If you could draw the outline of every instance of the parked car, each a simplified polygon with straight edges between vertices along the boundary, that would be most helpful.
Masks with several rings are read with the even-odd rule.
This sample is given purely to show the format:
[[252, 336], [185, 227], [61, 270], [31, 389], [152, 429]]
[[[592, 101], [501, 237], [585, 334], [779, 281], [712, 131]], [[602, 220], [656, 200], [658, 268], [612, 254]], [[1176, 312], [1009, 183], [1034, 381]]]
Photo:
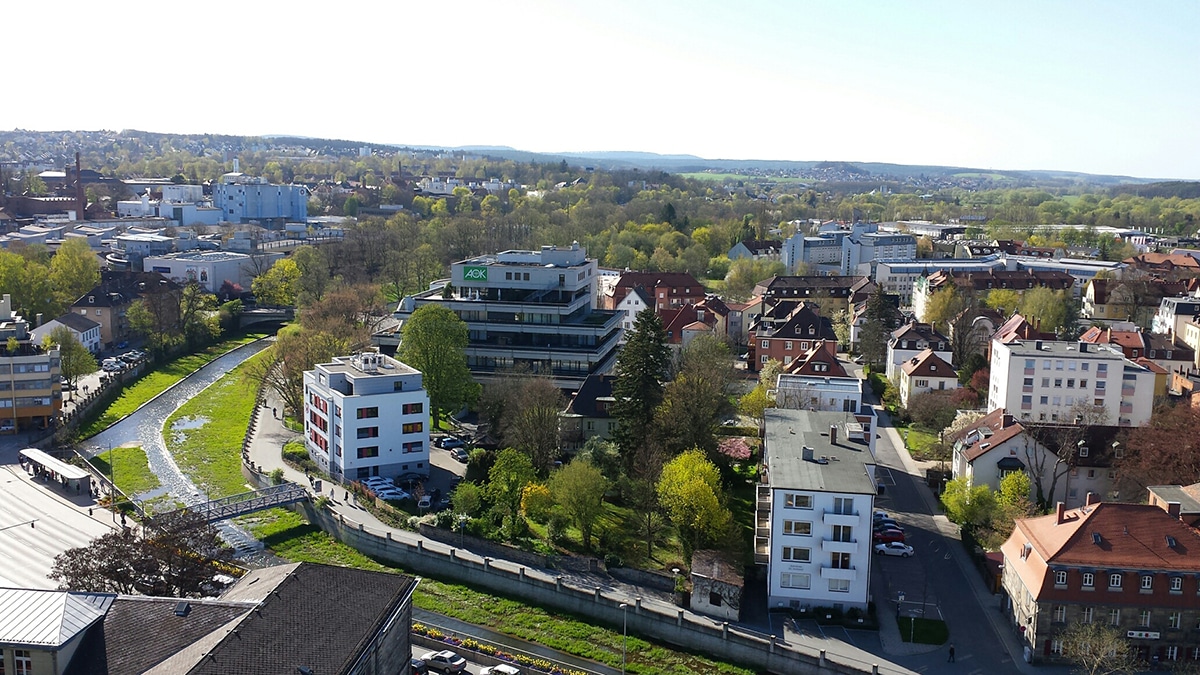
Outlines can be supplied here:
[[7, 419], [5, 420], [0, 420], [0, 433], [12, 433], [15, 429], [14, 424], [12, 419]]
[[882, 529], [886, 528], [895, 529], [903, 531], [903, 527], [896, 521], [889, 518], [883, 519], [876, 519], [873, 524], [873, 529]]
[[431, 497], [428, 495], [423, 495], [418, 502], [418, 508], [423, 509], [428, 509], [431, 507], [432, 503]]
[[389, 488], [385, 487], [374, 491], [377, 497], [386, 501], [400, 501], [411, 498], [410, 494], [397, 488]]
[[416, 658], [412, 658], [410, 661], [410, 675], [428, 675], [429, 670], [426, 664], [423, 660]]
[[522, 675], [522, 670], [515, 666], [507, 664], [498, 664], [500, 665], [482, 668], [480, 671], [480, 675]]
[[873, 511], [873, 519], [890, 518], [890, 515], [885, 511], [877, 509]]
[[912, 546], [900, 542], [876, 543], [874, 549], [875, 553], [882, 555], [897, 556], [908, 558], [913, 554], [914, 550]]
[[369, 486], [380, 485], [378, 486], [394, 487], [394, 483], [392, 479], [381, 476], [373, 476], [360, 481], [365, 485]]
[[448, 449], [463, 447], [466, 444], [460, 439], [453, 436], [447, 436], [439, 439], [437, 443], [439, 448]]
[[894, 542], [905, 543], [905, 536], [903, 532], [895, 529], [886, 529], [884, 530], [873, 532], [873, 541], [877, 543], [889, 543]]
[[462, 463], [467, 463], [469, 459], [469, 454], [462, 448], [455, 448], [450, 451], [450, 455], [456, 460]]
[[427, 668], [445, 673], [456, 673], [464, 671], [466, 663], [465, 659], [449, 649], [436, 652], [430, 652], [426, 653], [420, 657], [426, 664]]

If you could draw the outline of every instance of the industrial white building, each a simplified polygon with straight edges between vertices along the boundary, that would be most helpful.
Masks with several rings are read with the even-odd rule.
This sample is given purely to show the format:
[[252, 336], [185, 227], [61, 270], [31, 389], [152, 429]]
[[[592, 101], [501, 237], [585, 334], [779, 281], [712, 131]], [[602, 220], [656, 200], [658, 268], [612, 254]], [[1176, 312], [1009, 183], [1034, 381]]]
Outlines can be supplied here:
[[213, 205], [223, 211], [223, 220], [232, 223], [244, 223], [252, 221], [304, 222], [307, 218], [309, 191], [307, 187], [300, 185], [271, 185], [263, 178], [235, 172], [224, 174], [219, 182], [213, 184]]
[[208, 292], [216, 292], [226, 280], [248, 289], [256, 270], [266, 270], [285, 254], [277, 252], [250, 254], [225, 251], [192, 251], [183, 253], [149, 256], [143, 259], [143, 271], [161, 273], [171, 280], [181, 283], [195, 281]]
[[1154, 403], [1155, 373], [1147, 367], [1126, 359], [1118, 347], [1080, 342], [1028, 340], [1005, 343], [993, 340], [988, 410], [1006, 409], [1024, 421], [1073, 423], [1076, 416], [1099, 409], [1104, 411], [1103, 420], [1089, 419], [1089, 424], [1141, 426], [1149, 421]]
[[769, 609], [828, 607], [865, 610], [868, 605], [872, 551], [872, 514], [876, 492], [875, 461], [859, 425], [851, 414], [768, 408], [765, 415], [764, 456], [765, 481], [758, 486], [755, 548], [756, 562], [767, 565]]
[[426, 477], [430, 474], [429, 419], [429, 397], [423, 386], [422, 373], [393, 358], [373, 352], [364, 352], [352, 356], [336, 357], [333, 362], [318, 365], [304, 373], [304, 425], [305, 443], [312, 461], [335, 479], [359, 480], [374, 476], [396, 478], [408, 475]]

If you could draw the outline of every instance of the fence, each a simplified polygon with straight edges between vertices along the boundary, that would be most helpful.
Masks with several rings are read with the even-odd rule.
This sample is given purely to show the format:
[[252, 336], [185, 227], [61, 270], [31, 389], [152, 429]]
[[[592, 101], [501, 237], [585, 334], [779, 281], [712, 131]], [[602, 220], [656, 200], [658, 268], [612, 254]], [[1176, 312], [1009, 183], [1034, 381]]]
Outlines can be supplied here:
[[[391, 530], [377, 532], [344, 516], [314, 506], [311, 501], [290, 507], [302, 512], [313, 523], [339, 541], [372, 558], [388, 561], [416, 574], [452, 580], [476, 588], [528, 601], [534, 604], [587, 617], [611, 626], [620, 626], [626, 620], [630, 631], [673, 645], [711, 655], [760, 670], [781, 673], [912, 673], [886, 661], [881, 667], [868, 653], [862, 652], [861, 658], [841, 653], [833, 654], [808, 644], [789, 643], [775, 635], [767, 636], [658, 602], [646, 602], [595, 586], [585, 587], [539, 569], [485, 557], [438, 542], [431, 545], [414, 534], [412, 542], [395, 539]], [[267, 475], [246, 470], [251, 480], [263, 486], [270, 482]]]

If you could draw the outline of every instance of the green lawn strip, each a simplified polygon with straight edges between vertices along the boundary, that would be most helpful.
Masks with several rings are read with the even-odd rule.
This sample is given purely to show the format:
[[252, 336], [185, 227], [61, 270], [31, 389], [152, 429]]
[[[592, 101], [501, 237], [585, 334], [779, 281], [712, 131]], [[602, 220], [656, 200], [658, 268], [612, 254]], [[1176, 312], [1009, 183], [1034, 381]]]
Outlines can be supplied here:
[[219, 343], [197, 353], [181, 357], [152, 370], [124, 389], [116, 400], [80, 427], [78, 437], [82, 439], [90, 438], [114, 423], [131, 414], [150, 400], [204, 365], [236, 348], [266, 336], [262, 334], [248, 334]]
[[946, 643], [949, 637], [948, 625], [942, 620], [911, 617], [901, 617], [898, 619], [899, 631], [903, 641], [923, 644], [940, 645]]
[[[595, 660], [617, 668], [621, 662], [622, 632], [611, 628], [596, 626], [571, 616], [528, 605], [518, 601], [475, 591], [460, 585], [438, 581], [425, 577], [421, 582], [414, 597], [415, 607], [438, 613], [581, 657]], [[239, 523], [247, 527], [277, 555], [287, 560], [325, 563], [378, 571], [402, 571], [395, 567], [382, 564], [337, 541], [293, 512], [282, 509], [273, 509], [239, 519]], [[654, 675], [660, 674], [723, 673], [750, 675], [753, 671], [684, 652], [679, 652], [629, 635], [627, 672]]]
[[115, 478], [116, 485], [123, 492], [131, 497], [154, 489], [160, 486], [159, 480], [150, 469], [146, 455], [140, 446], [114, 448], [91, 459], [90, 463], [103, 475]]
[[[241, 472], [241, 450], [256, 398], [256, 388], [241, 376], [245, 368], [257, 359], [265, 358], [265, 354], [260, 352], [228, 373], [199, 395], [191, 399], [171, 415], [164, 424], [163, 435], [166, 447], [184, 473], [190, 477], [211, 500], [247, 491], [246, 481]], [[205, 418], [205, 423], [197, 428], [174, 430], [173, 425], [182, 418]]]
[[911, 426], [905, 434], [905, 443], [911, 455], [916, 459], [924, 459], [930, 447], [938, 442], [937, 434], [915, 426]]

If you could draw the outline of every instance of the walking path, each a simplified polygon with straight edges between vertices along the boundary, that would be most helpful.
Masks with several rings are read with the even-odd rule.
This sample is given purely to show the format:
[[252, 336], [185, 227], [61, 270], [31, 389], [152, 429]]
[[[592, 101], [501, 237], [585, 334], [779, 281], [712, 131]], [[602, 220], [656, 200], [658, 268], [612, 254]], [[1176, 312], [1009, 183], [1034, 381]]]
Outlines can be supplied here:
[[[553, 583], [557, 577], [563, 577], [563, 582], [585, 589], [600, 588], [604, 597], [633, 605], [640, 599], [642, 605], [672, 616], [678, 610], [667, 593], [660, 594], [645, 588], [617, 581], [605, 575], [533, 567], [490, 557], [490, 566], [516, 573], [524, 567], [527, 576]], [[281, 454], [282, 445], [300, 435], [287, 429], [271, 410], [282, 407], [281, 402], [272, 394], [268, 394], [249, 444], [249, 459], [261, 472], [268, 473], [281, 468], [286, 479], [301, 485], [310, 485], [304, 473], [284, 464]], [[355, 503], [352, 494], [350, 500], [345, 499], [345, 489], [326, 480], [323, 484], [323, 494], [331, 499], [330, 509], [352, 526], [362, 524], [367, 531], [415, 546], [419, 543], [427, 550], [445, 554], [454, 549], [458, 557], [482, 563], [485, 557], [464, 549], [423, 537], [416, 532], [390, 527]], [[910, 673], [914, 672], [845, 642], [831, 639], [823, 640], [787, 630], [784, 637], [787, 643], [803, 646], [805, 651], [815, 654], [823, 649], [835, 662], [858, 663], [866, 672], [870, 672], [872, 664], [879, 664], [881, 673]], [[710, 621], [717, 626], [722, 622], [706, 617], [699, 617], [703, 621]]]

